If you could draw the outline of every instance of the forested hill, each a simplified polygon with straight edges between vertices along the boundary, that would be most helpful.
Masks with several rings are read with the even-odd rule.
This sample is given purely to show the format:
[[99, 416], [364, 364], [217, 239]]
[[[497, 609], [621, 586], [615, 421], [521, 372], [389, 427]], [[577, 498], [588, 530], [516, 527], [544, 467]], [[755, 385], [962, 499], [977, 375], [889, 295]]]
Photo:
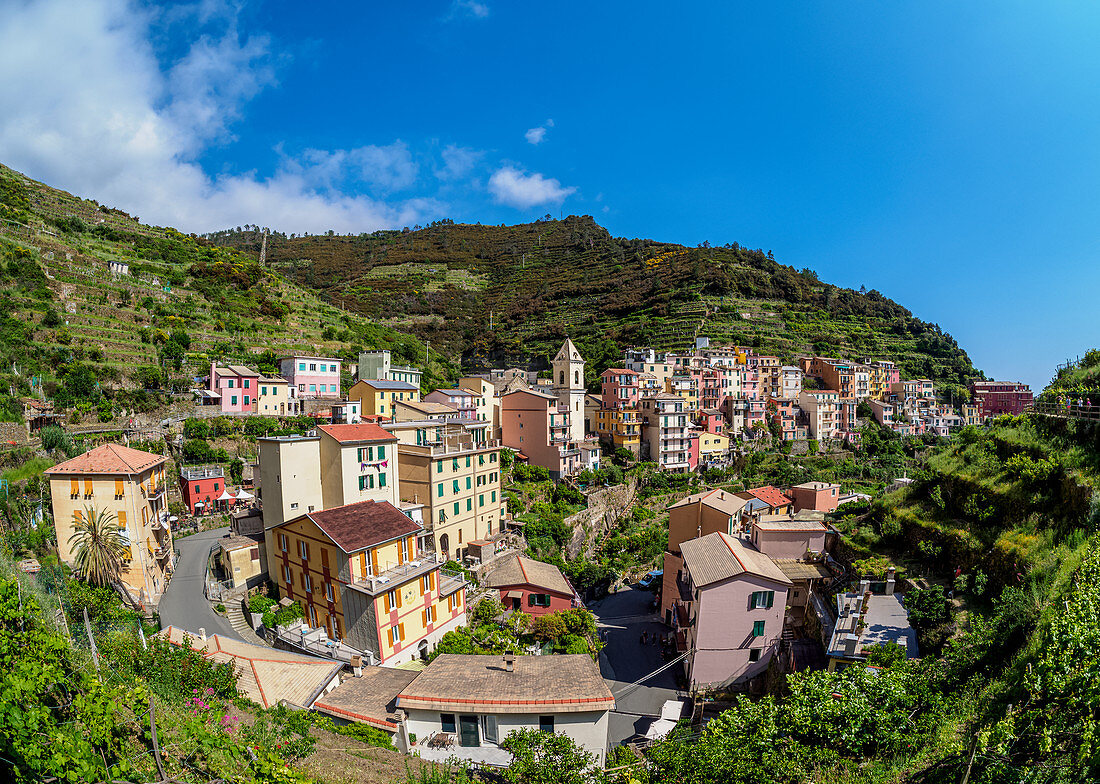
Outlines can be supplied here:
[[[589, 359], [590, 378], [621, 358], [621, 349], [632, 345], [683, 350], [698, 335], [752, 346], [789, 360], [801, 353], [813, 352], [852, 359], [891, 358], [901, 362], [904, 375], [961, 384], [978, 373], [952, 336], [875, 291], [853, 291], [821, 282], [811, 270], [798, 271], [777, 262], [770, 254], [734, 245], [693, 248], [650, 240], [616, 238], [587, 215], [511, 226], [482, 226], [439, 221], [427, 227], [352, 236], [270, 234], [266, 260], [290, 279], [318, 291], [325, 299], [431, 341], [432, 346], [461, 356], [468, 366], [547, 360], [568, 333]], [[211, 241], [258, 255], [263, 233], [253, 225], [206, 235]]]

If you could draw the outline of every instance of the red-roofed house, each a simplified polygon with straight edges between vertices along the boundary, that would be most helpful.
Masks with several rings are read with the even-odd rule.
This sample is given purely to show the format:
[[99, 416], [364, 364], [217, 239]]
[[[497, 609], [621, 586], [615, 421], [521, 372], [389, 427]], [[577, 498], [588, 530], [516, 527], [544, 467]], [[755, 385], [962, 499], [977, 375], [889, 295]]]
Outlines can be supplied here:
[[748, 502], [744, 508], [747, 513], [756, 515], [763, 514], [784, 514], [790, 511], [792, 501], [776, 487], [768, 485], [747, 490], [736, 495]]
[[[465, 624], [464, 582], [461, 576], [442, 572], [443, 559], [421, 549], [422, 527], [388, 502], [365, 501], [344, 506], [311, 512], [266, 530], [270, 576], [284, 596], [300, 602], [307, 626], [325, 629], [328, 636], [364, 653], [371, 664], [392, 665], [426, 656], [444, 633]], [[284, 630], [280, 638], [292, 642], [293, 634]]]
[[505, 607], [533, 616], [537, 616], [569, 609], [580, 606], [580, 601], [571, 585], [557, 567], [518, 555], [514, 555], [500, 562], [483, 580], [481, 584], [498, 591], [500, 600]]
[[165, 472], [166, 458], [111, 442], [47, 469], [44, 473], [49, 478], [54, 520], [60, 559], [73, 565], [73, 546], [70, 542], [75, 521], [86, 518], [90, 510], [113, 515], [119, 530], [129, 543], [120, 578], [137, 599], [156, 602], [165, 586], [165, 577], [172, 567], [172, 538], [168, 523]]

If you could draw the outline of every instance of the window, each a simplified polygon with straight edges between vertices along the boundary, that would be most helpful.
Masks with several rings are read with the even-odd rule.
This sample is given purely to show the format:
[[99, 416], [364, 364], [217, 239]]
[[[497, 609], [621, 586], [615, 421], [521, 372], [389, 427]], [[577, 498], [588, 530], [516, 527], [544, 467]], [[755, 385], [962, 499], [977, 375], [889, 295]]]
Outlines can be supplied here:
[[[198, 484], [194, 486], [194, 490], [193, 492], [197, 495], [201, 492], [201, 488]], [[117, 487], [116, 490], [116, 496], [118, 495], [117, 491]]]
[[443, 460], [441, 459], [437, 461], [437, 473], [442, 473], [443, 471]]
[[373, 475], [361, 475], [359, 478], [359, 490], [361, 491], [369, 489], [373, 489], [375, 484]]
[[309, 555], [308, 544], [303, 540], [299, 540], [299, 551], [300, 557], [304, 560], [309, 560]]
[[305, 371], [306, 369], [306, 365], [304, 362], [300, 362], [298, 366], [298, 370], [301, 371]]
[[539, 715], [539, 728], [541, 732], [554, 733], [554, 715]]
[[466, 501], [466, 505], [467, 511], [472, 511], [472, 498], [467, 498]]
[[765, 625], [765, 621], [755, 621], [753, 627], [753, 631], [752, 633], [754, 637], [761, 637], [764, 635]]
[[497, 493], [494, 489], [491, 493], [491, 501], [495, 503], [497, 499]]
[[750, 594], [749, 609], [764, 609], [773, 607], [774, 591], [759, 591]]
[[287, 538], [285, 534], [279, 534], [280, 547], [282, 552], [288, 552], [288, 542]]
[[440, 716], [441, 731], [447, 733], [456, 733], [456, 718], [455, 714], [447, 713], [441, 713]]
[[756, 662], [760, 660], [761, 654], [762, 649], [758, 648], [750, 648], [749, 653], [749, 662]]
[[493, 715], [484, 715], [483, 720], [484, 732], [485, 740], [492, 743], [498, 743], [499, 739], [497, 717]]
[[125, 529], [127, 524], [127, 515], [126, 511], [119, 511], [117, 515], [117, 524], [120, 529]]
[[299, 505], [297, 502], [291, 502], [290, 507], [293, 511], [293, 509], [297, 509]]
[[437, 486], [437, 496], [441, 498], [444, 494], [444, 484], [440, 482]]
[[452, 459], [452, 471], [457, 471], [459, 468], [458, 459], [457, 457]]
[[317, 390], [317, 385], [315, 384], [310, 384], [309, 387], [309, 391], [312, 392], [316, 392]]
[[494, 464], [497, 460], [497, 454], [498, 453], [494, 452], [490, 454], [490, 462]]
[[387, 486], [387, 476], [384, 472], [379, 474], [378, 481], [378, 486], [381, 488]]
[[460, 487], [458, 479], [453, 479], [452, 484], [453, 492], [457, 494], [460, 492]]
[[471, 481], [471, 477], [467, 476], [466, 479], [466, 489], [468, 490], [472, 489]]
[[238, 400], [238, 398], [236, 395], [232, 395], [231, 398], [231, 405], [236, 405]]
[[485, 504], [484, 498], [484, 494], [479, 494], [479, 502], [478, 506], [482, 508]]
[[283, 573], [284, 581], [288, 586], [292, 584], [291, 574], [290, 570], [288, 566], [284, 565], [283, 568]]
[[536, 594], [532, 593], [528, 595], [528, 602], [530, 607], [550, 607], [550, 596], [547, 594]]
[[380, 461], [386, 459], [385, 446], [380, 444], [377, 448], [377, 457]]
[[434, 611], [434, 607], [432, 605], [428, 605], [423, 612], [423, 616], [424, 626], [435, 621]]
[[261, 386], [261, 396], [265, 396], [268, 394], [266, 386]]
[[245, 395], [243, 399], [243, 403], [245, 406], [249, 406], [251, 402], [250, 396], [249, 395]]
[[397, 593], [396, 589], [392, 589], [386, 593], [386, 608], [387, 612], [398, 606], [397, 601]]
[[306, 591], [312, 593], [312, 582], [311, 577], [307, 572], [303, 576], [303, 584]]
[[467, 468], [471, 467], [471, 456], [467, 454], [466, 459], [466, 466]]
[[316, 363], [310, 363], [309, 367], [310, 371], [316, 371], [317, 367]]
[[234, 380], [230, 379], [228, 381], [228, 388], [233, 390], [234, 386]]
[[243, 379], [243, 388], [246, 389], [250, 389], [250, 381], [249, 379], [245, 379], [244, 381]]
[[326, 599], [330, 602], [334, 602], [334, 593], [333, 588], [331, 583], [325, 583], [325, 589]]

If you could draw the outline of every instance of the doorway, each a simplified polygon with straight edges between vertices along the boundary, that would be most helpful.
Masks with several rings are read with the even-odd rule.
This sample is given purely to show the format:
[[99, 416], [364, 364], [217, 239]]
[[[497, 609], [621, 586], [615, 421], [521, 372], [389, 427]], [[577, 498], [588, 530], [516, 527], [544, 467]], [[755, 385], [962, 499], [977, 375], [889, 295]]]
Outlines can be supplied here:
[[459, 745], [462, 747], [476, 747], [480, 746], [479, 733], [479, 722], [477, 716], [469, 715], [463, 715], [459, 717]]

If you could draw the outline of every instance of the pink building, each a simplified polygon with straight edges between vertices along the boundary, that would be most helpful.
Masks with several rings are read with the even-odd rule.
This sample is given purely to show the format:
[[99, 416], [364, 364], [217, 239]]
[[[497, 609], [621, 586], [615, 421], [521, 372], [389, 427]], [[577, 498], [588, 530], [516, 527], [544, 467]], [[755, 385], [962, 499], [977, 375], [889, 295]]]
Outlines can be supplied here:
[[713, 434], [722, 434], [724, 427], [724, 420], [720, 411], [716, 409], [703, 409], [698, 419], [698, 423], [703, 431]]
[[482, 395], [469, 390], [456, 388], [434, 390], [423, 397], [423, 401], [446, 404], [458, 410], [460, 419], [478, 420], [478, 405]]
[[573, 588], [557, 567], [522, 556], [514, 555], [495, 567], [483, 580], [482, 584], [497, 591], [504, 608], [524, 613], [534, 617], [582, 606]]
[[340, 398], [341, 361], [334, 358], [296, 355], [280, 359], [280, 375], [286, 378], [291, 388], [297, 390], [296, 397], [301, 398], [310, 398], [323, 397]]
[[601, 392], [603, 407], [607, 409], [619, 410], [637, 407], [640, 394], [639, 375], [636, 371], [620, 368], [608, 368], [601, 376], [602, 387]]
[[580, 445], [570, 441], [570, 412], [568, 406], [561, 406], [554, 396], [532, 390], [516, 390], [502, 396], [500, 413], [502, 445], [517, 451], [529, 464], [545, 467], [555, 479], [576, 473], [584, 468]]
[[694, 471], [698, 469], [700, 458], [700, 431], [693, 429], [689, 429], [687, 435], [689, 440], [688, 453], [689, 471]]
[[791, 497], [795, 511], [810, 510], [828, 513], [837, 510], [840, 494], [840, 485], [824, 482], [807, 482], [791, 487], [787, 494]]
[[751, 524], [751, 543], [761, 553], [771, 559], [778, 560], [800, 560], [806, 558], [808, 553], [821, 553], [825, 551], [826, 536], [828, 529], [824, 522], [816, 517], [803, 515], [777, 514], [779, 515], [763, 515]]
[[673, 613], [679, 649], [694, 651], [685, 661], [685, 673], [692, 688], [716, 688], [740, 683], [765, 671], [782, 638], [787, 597], [792, 582], [769, 557], [746, 546], [738, 539], [722, 532], [716, 532], [682, 543], [683, 566], [678, 581], [678, 596]]
[[246, 367], [236, 365], [220, 366], [212, 362], [208, 382], [208, 392], [220, 396], [220, 410], [226, 413], [251, 413], [258, 393], [258, 381], [261, 374]]

